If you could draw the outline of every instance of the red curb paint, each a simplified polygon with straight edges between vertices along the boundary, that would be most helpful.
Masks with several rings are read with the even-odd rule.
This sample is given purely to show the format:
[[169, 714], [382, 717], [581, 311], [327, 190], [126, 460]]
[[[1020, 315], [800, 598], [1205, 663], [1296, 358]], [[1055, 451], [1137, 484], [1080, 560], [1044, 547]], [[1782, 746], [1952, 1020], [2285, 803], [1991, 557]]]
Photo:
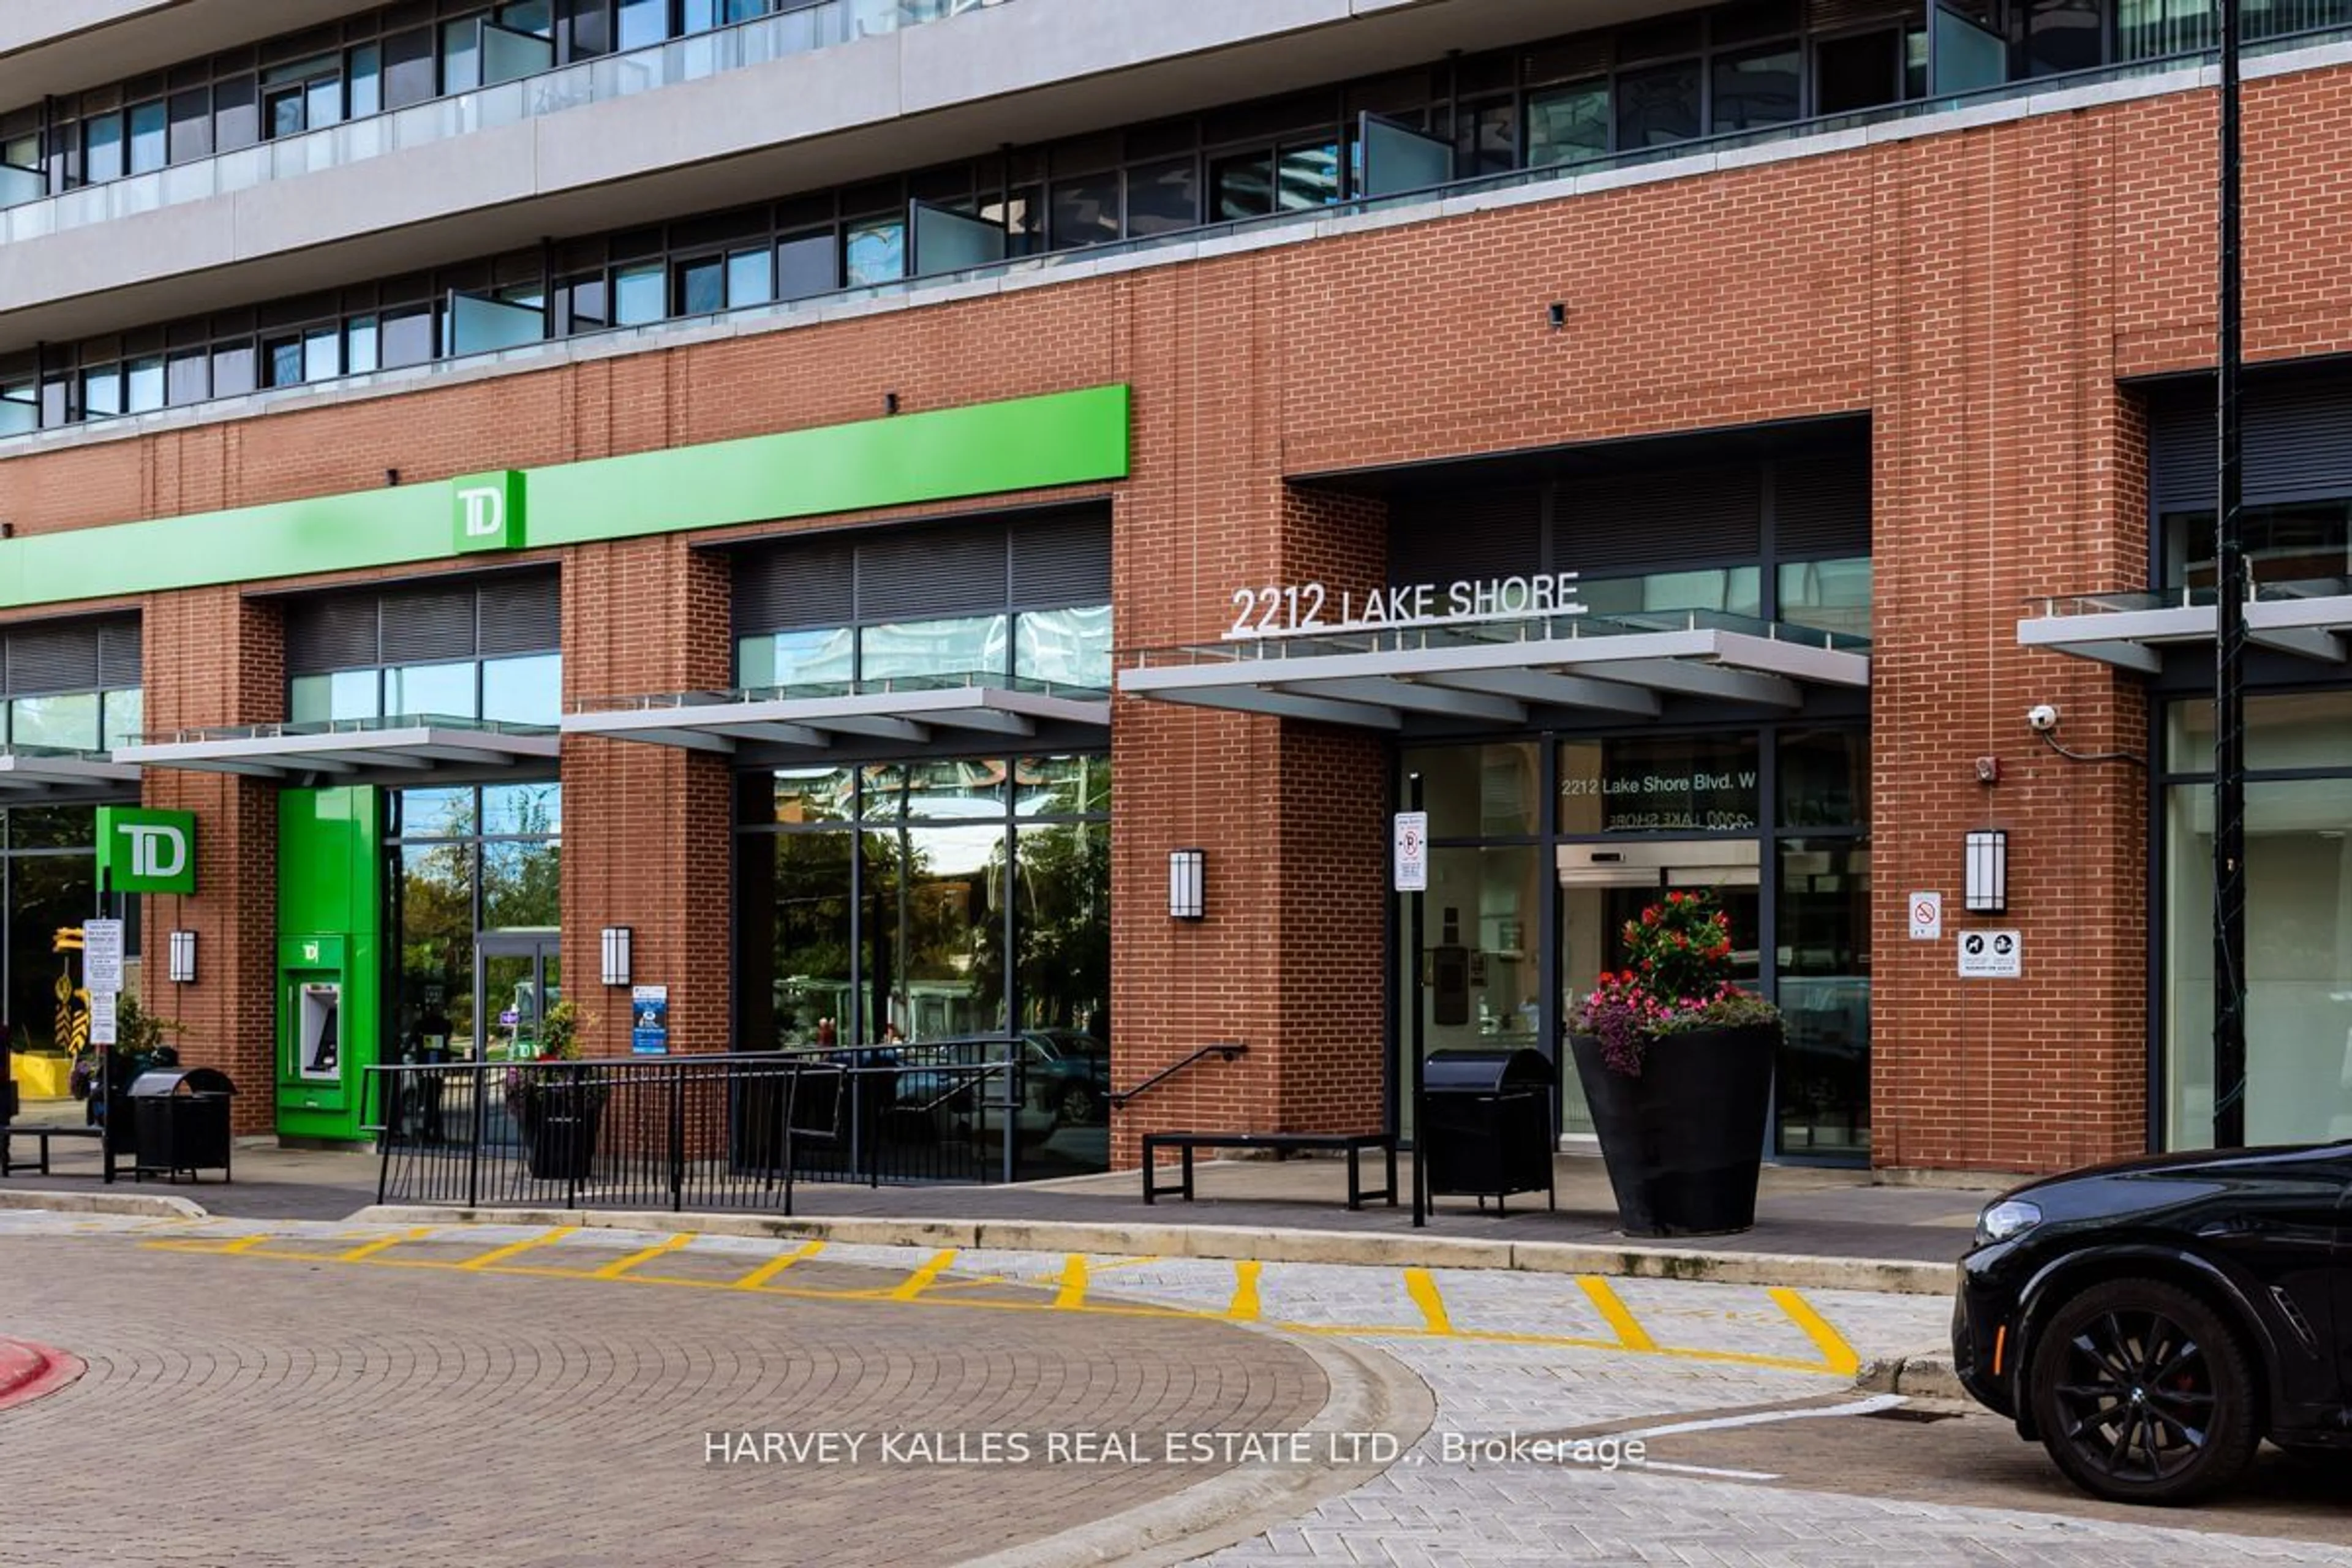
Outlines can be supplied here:
[[61, 1350], [26, 1342], [0, 1338], [0, 1412], [27, 1403], [68, 1385], [87, 1370], [83, 1360]]

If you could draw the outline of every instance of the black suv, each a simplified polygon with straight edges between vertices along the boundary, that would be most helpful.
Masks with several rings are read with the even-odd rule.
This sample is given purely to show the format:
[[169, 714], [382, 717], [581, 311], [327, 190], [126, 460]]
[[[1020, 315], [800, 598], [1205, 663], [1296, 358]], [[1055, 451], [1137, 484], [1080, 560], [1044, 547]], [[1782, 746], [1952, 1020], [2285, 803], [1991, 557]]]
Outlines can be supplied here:
[[2142, 1158], [2029, 1184], [2005, 1194], [1981, 1212], [1974, 1247], [1961, 1261], [1953, 1333], [1957, 1374], [1975, 1399], [2016, 1422], [2021, 1436], [2041, 1440], [2068, 1478], [2095, 1496], [2126, 1502], [2179, 1503], [2225, 1488], [2239, 1478], [2265, 1437], [2284, 1447], [2352, 1447], [2352, 1143]]

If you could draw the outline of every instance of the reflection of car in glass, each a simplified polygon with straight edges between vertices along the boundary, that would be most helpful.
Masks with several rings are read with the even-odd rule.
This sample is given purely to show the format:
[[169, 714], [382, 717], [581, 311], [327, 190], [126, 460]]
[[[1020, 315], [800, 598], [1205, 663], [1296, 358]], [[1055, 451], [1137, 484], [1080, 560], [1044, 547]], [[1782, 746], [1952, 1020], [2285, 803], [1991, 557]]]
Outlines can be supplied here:
[[[948, 1068], [971, 1068], [1003, 1058], [1009, 1042], [1000, 1037], [982, 1036], [921, 1040], [896, 1047], [901, 1066], [897, 1079], [896, 1100], [899, 1110], [921, 1110], [940, 1138], [993, 1142], [1001, 1135], [1007, 1087], [1004, 1075]], [[1100, 1043], [1076, 1031], [1051, 1029], [1025, 1032], [1022, 1038], [1021, 1101], [1013, 1121], [1023, 1143], [1042, 1143], [1063, 1125], [1086, 1125], [1099, 1119], [1108, 1097], [1108, 1056]]]
[[1953, 1329], [1956, 1372], [1971, 1395], [2043, 1443], [2058, 1468], [2084, 1490], [2109, 1500], [2179, 1503], [2224, 1489], [2242, 1474], [2264, 1437], [2284, 1447], [2352, 1449], [2344, 1416], [2352, 1348], [2352, 1143], [2146, 1157], [2032, 1183], [2002, 1195], [1981, 1213], [1974, 1248], [1962, 1260]]
[[1048, 1028], [1024, 1032], [1024, 1061], [1030, 1091], [1054, 1108], [1061, 1123], [1079, 1126], [1093, 1125], [1103, 1119], [1111, 1093], [1108, 1043], [1074, 1029]]

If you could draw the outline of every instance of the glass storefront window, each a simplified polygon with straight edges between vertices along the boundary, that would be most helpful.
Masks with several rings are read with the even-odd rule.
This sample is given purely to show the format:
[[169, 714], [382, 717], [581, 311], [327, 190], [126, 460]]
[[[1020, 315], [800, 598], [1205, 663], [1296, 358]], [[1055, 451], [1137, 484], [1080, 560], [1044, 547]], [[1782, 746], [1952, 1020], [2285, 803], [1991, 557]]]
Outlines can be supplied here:
[[474, 791], [467, 787], [405, 789], [392, 793], [392, 835], [400, 838], [466, 837], [477, 832]]
[[[2246, 700], [2245, 753], [2247, 768], [2260, 770], [2352, 767], [2352, 691], [2325, 691], [2251, 696]], [[2165, 770], [2177, 773], [2210, 773], [2213, 763], [2212, 704], [2209, 701], [2179, 701], [2168, 705]]]
[[559, 835], [562, 828], [562, 795], [560, 785], [551, 782], [484, 787], [481, 792], [481, 832], [488, 837]]
[[561, 845], [551, 840], [537, 842], [494, 842], [483, 844], [481, 859], [482, 918], [485, 929], [557, 927], [560, 921]]
[[[2252, 1144], [2352, 1139], [2352, 777], [2250, 783], [2246, 788], [2247, 1139]], [[2212, 798], [2210, 785], [2177, 785], [2168, 791], [2163, 990], [2167, 1146], [2189, 1150], [2211, 1145], [2213, 1115], [2211, 906]]]
[[1779, 825], [1784, 827], [1839, 827], [1866, 826], [1869, 818], [1869, 759], [1867, 732], [1857, 730], [1784, 731], [1780, 739]]
[[[2352, 574], [2352, 500], [2329, 500], [2245, 508], [2241, 527], [2249, 574], [2258, 586], [2294, 582], [2332, 583]], [[2216, 528], [2211, 511], [2167, 514], [2161, 521], [2167, 585], [2210, 590], [2216, 583]]]
[[1761, 616], [1760, 576], [1757, 566], [1735, 567], [1653, 574], [1642, 576], [1580, 581], [1578, 596], [1589, 614], [1607, 616], [1685, 610], [1714, 611], [1753, 617]]
[[738, 682], [745, 689], [835, 687], [845, 691], [855, 671], [856, 633], [850, 628], [824, 628], [771, 633], [741, 638], [738, 647]]
[[1540, 830], [1541, 790], [1537, 742], [1516, 742], [1482, 745], [1409, 749], [1403, 755], [1403, 773], [1423, 774], [1423, 805], [1429, 815], [1431, 836], [1439, 838], [1529, 836]]
[[1013, 674], [1016, 678], [1045, 681], [1059, 686], [1107, 691], [1111, 684], [1112, 653], [1110, 608], [1103, 605], [1023, 613], [1016, 616]]
[[1784, 563], [1778, 569], [1778, 618], [1787, 623], [1868, 637], [1872, 629], [1873, 567], [1869, 557]]
[[874, 1044], [894, 1025], [919, 1049], [926, 1040], [998, 1036], [1017, 1022], [1033, 1070], [1024, 1129], [1038, 1142], [1022, 1155], [1032, 1172], [1102, 1170], [1109, 1155], [1100, 1098], [1108, 1032], [1109, 759], [1097, 753], [1022, 758], [929, 758], [904, 763], [745, 773], [738, 784], [736, 1017], [745, 1049], [813, 1047], [824, 1020], [838, 1046]]
[[289, 684], [289, 714], [294, 722], [320, 722], [373, 719], [379, 716], [380, 671], [369, 668], [295, 677]]
[[100, 697], [96, 691], [16, 698], [9, 702], [9, 742], [15, 746], [96, 751], [100, 745]]
[[85, 807], [11, 808], [5, 813], [8, 847], [13, 852], [0, 858], [5, 879], [8, 1047], [18, 1051], [65, 1047], [86, 1019], [85, 1004], [74, 994], [80, 976], [79, 960], [55, 952], [55, 931], [78, 925], [92, 913], [96, 894], [93, 809]]
[[1777, 1069], [1777, 1149], [1784, 1153], [1861, 1153], [1869, 1148], [1870, 1018], [1870, 851], [1853, 841], [1788, 839], [1777, 845], [1780, 883], [1776, 930], [1777, 991], [1785, 1027]]
[[1559, 827], [1563, 834], [1608, 834], [1632, 832], [1753, 832], [1761, 822], [1758, 739], [1749, 732], [1736, 734], [1636, 735], [1561, 742], [1559, 752]]
[[110, 689], [102, 693], [103, 717], [101, 744], [106, 750], [131, 743], [143, 728], [143, 689], [137, 687]]
[[387, 716], [474, 718], [478, 713], [477, 674], [479, 668], [473, 660], [394, 668], [385, 670], [384, 700]]
[[996, 673], [1005, 670], [1008, 616], [1001, 615], [867, 626], [859, 633], [859, 672], [862, 681], [939, 679], [942, 683], [960, 683], [961, 678], [975, 672]]
[[1108, 758], [1097, 753], [1022, 758], [1015, 764], [1014, 811], [1020, 816], [1055, 816], [1107, 814], [1110, 808], [1110, 769]]
[[[1410, 973], [1402, 975], [1402, 994], [1419, 998], [1424, 1048], [1541, 1047], [1541, 979], [1538, 955], [1543, 900], [1549, 897], [1549, 877], [1542, 848], [1532, 846], [1437, 847], [1431, 849], [1426, 912], [1428, 945], [1418, 986]], [[1402, 1041], [1410, 1049], [1409, 1022]]]
[[484, 720], [518, 723], [555, 725], [562, 714], [562, 676], [560, 654], [549, 654], [487, 660], [481, 666], [482, 696], [480, 715]]

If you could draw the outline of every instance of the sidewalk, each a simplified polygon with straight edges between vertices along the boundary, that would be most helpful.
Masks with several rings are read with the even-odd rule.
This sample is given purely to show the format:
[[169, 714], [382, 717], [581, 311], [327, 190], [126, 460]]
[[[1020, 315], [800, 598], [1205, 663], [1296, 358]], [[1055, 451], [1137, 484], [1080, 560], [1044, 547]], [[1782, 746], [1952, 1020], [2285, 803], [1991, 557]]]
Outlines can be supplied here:
[[[1670, 1248], [1721, 1255], [1790, 1256], [1948, 1265], [1967, 1248], [1985, 1191], [1872, 1184], [1867, 1172], [1767, 1166], [1754, 1229], [1738, 1237], [1629, 1243], [1618, 1232], [1606, 1174], [1597, 1156], [1558, 1156], [1559, 1209], [1547, 1213], [1541, 1195], [1514, 1197], [1506, 1216], [1463, 1197], [1440, 1199], [1421, 1237]], [[1192, 1204], [1169, 1197], [1147, 1207], [1134, 1171], [1007, 1187], [799, 1185], [793, 1205], [795, 1217], [1016, 1222], [1139, 1227], [1203, 1226], [1413, 1237], [1409, 1201], [1350, 1212], [1345, 1207], [1345, 1163], [1338, 1159], [1202, 1161]], [[164, 1194], [190, 1199], [215, 1215], [248, 1219], [345, 1219], [375, 1203], [378, 1163], [373, 1154], [291, 1150], [258, 1145], [236, 1149], [235, 1183], [118, 1183], [115, 1192]], [[59, 1144], [49, 1179], [24, 1173], [0, 1182], [0, 1194], [15, 1190], [99, 1191], [94, 1146]], [[1410, 1194], [1410, 1156], [1400, 1159], [1401, 1185]]]

